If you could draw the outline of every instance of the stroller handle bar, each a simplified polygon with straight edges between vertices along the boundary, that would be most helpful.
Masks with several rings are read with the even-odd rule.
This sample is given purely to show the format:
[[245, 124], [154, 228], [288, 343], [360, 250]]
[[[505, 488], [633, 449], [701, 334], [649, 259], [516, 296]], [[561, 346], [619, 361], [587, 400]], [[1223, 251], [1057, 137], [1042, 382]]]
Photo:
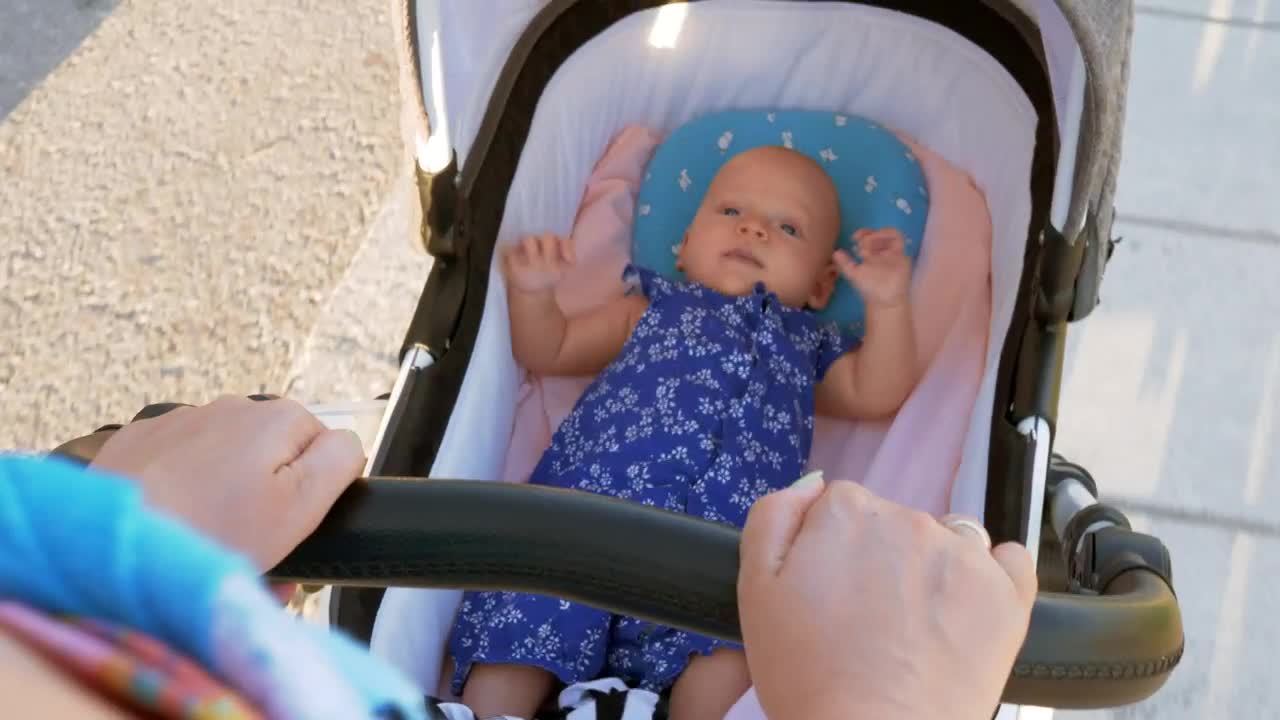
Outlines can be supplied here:
[[[397, 586], [517, 590], [562, 597], [651, 621], [730, 640], [741, 640], [736, 597], [739, 532], [733, 528], [593, 494], [497, 482], [372, 478], [357, 482], [339, 500], [317, 530], [269, 574], [275, 580], [360, 586]], [[1158, 540], [1110, 526], [1105, 539], [1086, 544], [1099, 569], [1071, 593], [1041, 592], [1033, 608], [1030, 629], [1002, 697], [1005, 702], [1065, 708], [1107, 707], [1144, 700], [1161, 687], [1180, 658], [1184, 642], [1180, 614], [1167, 572], [1141, 558], [1164, 551]]]

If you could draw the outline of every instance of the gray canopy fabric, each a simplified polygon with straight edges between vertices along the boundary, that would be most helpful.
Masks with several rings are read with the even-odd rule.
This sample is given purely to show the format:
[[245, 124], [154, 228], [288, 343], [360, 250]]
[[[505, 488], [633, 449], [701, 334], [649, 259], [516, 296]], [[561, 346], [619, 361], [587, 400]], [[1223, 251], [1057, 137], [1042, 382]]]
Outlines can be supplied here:
[[[1096, 304], [1111, 240], [1116, 185], [1119, 169], [1130, 67], [1130, 54], [1134, 22], [1134, 0], [1056, 0], [1072, 29], [1083, 56], [1087, 72], [1087, 83], [1071, 208], [1067, 228], [1068, 240], [1086, 242], [1084, 262], [1078, 281], [1074, 315], [1081, 318]], [[1076, 228], [1082, 229], [1079, 237], [1071, 231]]]
[[[1072, 27], [1083, 54], [1088, 74], [1085, 135], [1075, 188], [1077, 196], [1091, 195], [1109, 205], [1114, 193], [1122, 139], [1126, 95], [1130, 65], [1130, 49], [1134, 18], [1133, 0], [1057, 0]], [[1072, 208], [1072, 224], [1078, 224], [1087, 208]]]
[[[1029, 21], [1039, 26], [1054, 75], [1070, 70], [1053, 66], [1057, 60], [1072, 55], [1052, 52], [1057, 43], [1074, 43], [1082, 56], [1087, 77], [1071, 209], [1063, 231], [1072, 242], [1078, 238], [1077, 232], [1088, 220], [1088, 214], [1106, 212], [1109, 225], [1109, 206], [1115, 191], [1115, 172], [1119, 160], [1129, 68], [1129, 52], [1133, 30], [1134, 0], [985, 0], [992, 5], [1011, 5], [1021, 11]], [[1055, 25], [1054, 10], [1068, 24], [1069, 36], [1064, 36]]]

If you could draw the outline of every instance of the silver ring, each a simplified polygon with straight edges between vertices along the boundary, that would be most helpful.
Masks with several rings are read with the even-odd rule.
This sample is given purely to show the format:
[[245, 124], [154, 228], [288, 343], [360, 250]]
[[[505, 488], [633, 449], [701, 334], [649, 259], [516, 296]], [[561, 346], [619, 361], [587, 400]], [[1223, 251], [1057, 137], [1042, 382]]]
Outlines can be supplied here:
[[970, 534], [980, 539], [988, 551], [992, 548], [992, 542], [989, 533], [978, 521], [961, 515], [950, 514], [943, 517], [941, 523], [949, 529], [960, 534]]

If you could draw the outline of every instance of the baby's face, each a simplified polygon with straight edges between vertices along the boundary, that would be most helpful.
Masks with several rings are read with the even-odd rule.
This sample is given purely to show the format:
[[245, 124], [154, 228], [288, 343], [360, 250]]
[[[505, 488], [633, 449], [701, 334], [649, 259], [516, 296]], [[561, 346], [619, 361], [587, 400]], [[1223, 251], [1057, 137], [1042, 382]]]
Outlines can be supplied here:
[[715, 177], [680, 247], [678, 266], [690, 279], [729, 295], [747, 295], [759, 281], [790, 307], [824, 307], [835, 285], [836, 272], [831, 259], [839, 227], [839, 208], [833, 183], [817, 163], [802, 154], [780, 147], [764, 147], [747, 151], [731, 159]]

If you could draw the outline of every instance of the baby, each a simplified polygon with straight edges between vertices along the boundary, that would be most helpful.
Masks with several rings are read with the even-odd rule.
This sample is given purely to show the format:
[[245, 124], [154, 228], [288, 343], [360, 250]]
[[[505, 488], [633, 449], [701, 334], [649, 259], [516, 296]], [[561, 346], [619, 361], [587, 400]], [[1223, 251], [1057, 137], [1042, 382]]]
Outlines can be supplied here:
[[[835, 248], [840, 222], [835, 186], [821, 167], [807, 156], [781, 147], [762, 147], [733, 156], [715, 177], [680, 246], [677, 266], [690, 281], [673, 282], [640, 268], [627, 268], [633, 291], [586, 314], [567, 319], [554, 300], [554, 291], [575, 256], [568, 240], [551, 235], [527, 238], [504, 254], [515, 358], [531, 372], [546, 375], [599, 375], [561, 425], [533, 473], [530, 483], [601, 493], [741, 527], [755, 500], [800, 478], [808, 461], [815, 411], [846, 418], [884, 418], [896, 412], [916, 382], [914, 335], [908, 299], [910, 266], [896, 230], [859, 230], [854, 236], [862, 262]], [[557, 679], [570, 684], [609, 674], [656, 693], [671, 688], [670, 715], [674, 720], [721, 718], [751, 684], [739, 645], [611, 614], [571, 602], [519, 593], [475, 592], [465, 596], [450, 643], [454, 690], [482, 718], [500, 714], [531, 718]], [[826, 305], [841, 274], [861, 292], [866, 304], [866, 333], [861, 345], [820, 322], [814, 313]]]

